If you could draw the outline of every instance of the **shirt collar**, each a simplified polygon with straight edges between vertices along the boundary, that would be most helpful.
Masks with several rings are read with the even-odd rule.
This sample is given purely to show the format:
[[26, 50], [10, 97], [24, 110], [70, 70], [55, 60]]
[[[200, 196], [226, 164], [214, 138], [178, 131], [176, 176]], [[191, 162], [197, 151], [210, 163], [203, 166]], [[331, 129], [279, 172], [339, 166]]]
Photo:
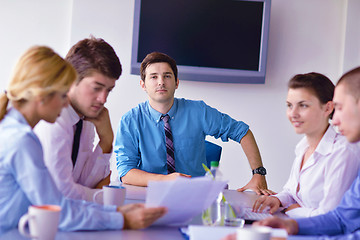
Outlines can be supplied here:
[[[148, 101], [146, 101], [146, 103], [148, 107], [151, 117], [158, 123], [160, 121], [163, 114], [152, 108]], [[174, 100], [174, 102], [172, 107], [171, 108], [166, 114], [168, 114], [170, 118], [170, 119], [174, 119], [175, 117], [178, 105], [178, 101], [175, 97]]]
[[[333, 148], [333, 144], [338, 133], [337, 133], [331, 125], [329, 125], [329, 126], [319, 143], [315, 150], [315, 152], [316, 152], [322, 155], [326, 155], [332, 152]], [[299, 143], [296, 147], [295, 153], [298, 155], [303, 154], [308, 147], [309, 146], [306, 137], [304, 137]]]
[[317, 147], [316, 151], [320, 154], [325, 155], [330, 154], [333, 150], [335, 139], [338, 134], [333, 127], [330, 124], [327, 130], [321, 140]]
[[62, 111], [67, 113], [69, 122], [73, 125], [75, 125], [80, 119], [80, 117], [79, 116], [71, 105], [70, 103], [65, 109], [64, 107]]
[[6, 115], [7, 115], [12, 118], [23, 124], [25, 124], [29, 126], [30, 128], [30, 126], [23, 115], [16, 109], [14, 108], [10, 108], [7, 113]]

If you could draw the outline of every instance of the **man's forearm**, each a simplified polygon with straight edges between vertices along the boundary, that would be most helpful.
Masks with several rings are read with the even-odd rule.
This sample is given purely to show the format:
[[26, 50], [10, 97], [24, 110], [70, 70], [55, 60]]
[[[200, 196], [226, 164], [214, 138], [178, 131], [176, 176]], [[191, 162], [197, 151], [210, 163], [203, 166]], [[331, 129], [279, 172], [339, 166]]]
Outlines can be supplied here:
[[249, 129], [246, 135], [241, 139], [240, 143], [247, 158], [249, 162], [251, 169], [255, 169], [259, 167], [263, 166], [259, 150], [254, 137], [250, 129]]
[[132, 185], [141, 186], [147, 186], [149, 180], [162, 180], [166, 175], [161, 174], [157, 174], [151, 173], [138, 169], [134, 169], [136, 168], [132, 169], [124, 176], [121, 179], [123, 183]]

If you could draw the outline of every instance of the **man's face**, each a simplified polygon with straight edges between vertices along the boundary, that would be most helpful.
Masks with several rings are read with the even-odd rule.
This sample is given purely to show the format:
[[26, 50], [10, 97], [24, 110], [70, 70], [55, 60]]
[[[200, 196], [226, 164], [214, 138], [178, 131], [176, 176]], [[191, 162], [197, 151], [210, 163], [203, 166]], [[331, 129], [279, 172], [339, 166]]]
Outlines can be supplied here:
[[335, 112], [333, 118], [333, 122], [332, 120], [333, 125], [337, 126], [342, 135], [346, 137], [349, 142], [355, 142], [360, 141], [360, 101], [357, 101], [352, 95], [348, 93], [345, 84], [341, 84], [336, 86], [334, 96]]
[[70, 103], [74, 109], [80, 116], [84, 116], [88, 118], [96, 118], [99, 114], [103, 108], [106, 102], [108, 95], [114, 87], [116, 79], [111, 78], [107, 77], [99, 73], [95, 72], [89, 76], [84, 78], [78, 83], [74, 83], [71, 87], [68, 96], [70, 100]]
[[145, 81], [140, 81], [141, 86], [147, 93], [149, 97], [149, 101], [151, 105], [156, 104], [165, 104], [172, 103], [174, 96], [175, 91], [178, 87], [178, 81], [175, 77], [173, 72], [169, 64], [164, 62], [155, 63], [148, 65], [145, 71]]

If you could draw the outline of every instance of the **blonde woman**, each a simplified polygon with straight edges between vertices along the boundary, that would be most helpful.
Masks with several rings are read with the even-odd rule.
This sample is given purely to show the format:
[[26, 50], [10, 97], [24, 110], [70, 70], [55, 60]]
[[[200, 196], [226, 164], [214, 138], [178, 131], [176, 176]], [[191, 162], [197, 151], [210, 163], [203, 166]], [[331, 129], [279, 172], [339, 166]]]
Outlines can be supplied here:
[[51, 123], [55, 122], [63, 107], [68, 105], [67, 92], [71, 85], [77, 77], [76, 72], [70, 64], [48, 47], [38, 46], [30, 49], [21, 57], [14, 71], [13, 76], [5, 93], [0, 94], [0, 218], [0, 234], [16, 227], [21, 216], [26, 213], [29, 206], [34, 205], [51, 204], [60, 205], [62, 209], [59, 228], [63, 230], [102, 229], [142, 228], [147, 226], [165, 213], [165, 208], [146, 208], [139, 204], [127, 205], [123, 207], [111, 206], [107, 207], [83, 201], [66, 199], [58, 190], [44, 164], [42, 148], [38, 138], [32, 130], [41, 119]]

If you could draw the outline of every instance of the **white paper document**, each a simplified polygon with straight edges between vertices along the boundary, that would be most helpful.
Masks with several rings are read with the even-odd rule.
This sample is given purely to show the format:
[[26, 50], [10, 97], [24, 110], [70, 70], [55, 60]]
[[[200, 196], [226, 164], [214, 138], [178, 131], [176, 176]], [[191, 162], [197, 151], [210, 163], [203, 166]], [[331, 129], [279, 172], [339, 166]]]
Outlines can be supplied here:
[[215, 181], [206, 177], [187, 178], [183, 177], [179, 177], [175, 180], [171, 181], [150, 181], [148, 184], [146, 199], [146, 207], [155, 207], [162, 206], [167, 207], [168, 211], [164, 216], [155, 222], [156, 225], [182, 225], [186, 223], [206, 209], [214, 202], [218, 195], [224, 188], [227, 182], [225, 181]]

